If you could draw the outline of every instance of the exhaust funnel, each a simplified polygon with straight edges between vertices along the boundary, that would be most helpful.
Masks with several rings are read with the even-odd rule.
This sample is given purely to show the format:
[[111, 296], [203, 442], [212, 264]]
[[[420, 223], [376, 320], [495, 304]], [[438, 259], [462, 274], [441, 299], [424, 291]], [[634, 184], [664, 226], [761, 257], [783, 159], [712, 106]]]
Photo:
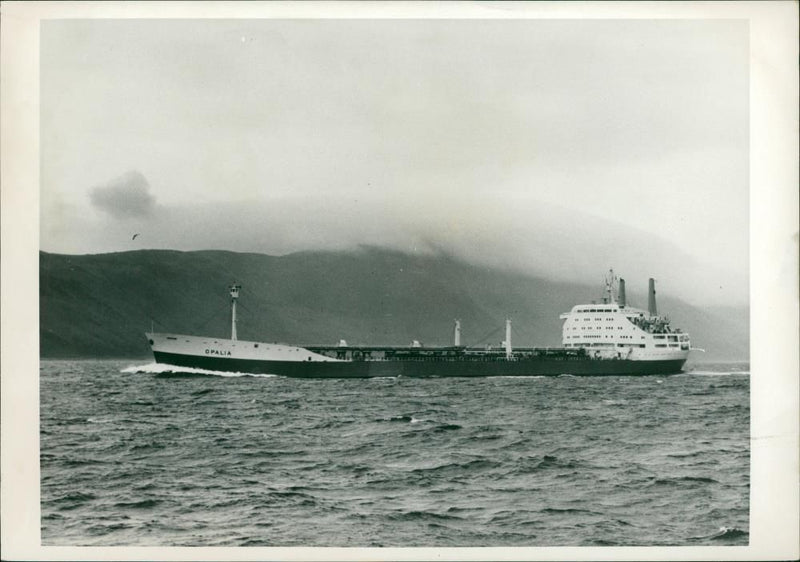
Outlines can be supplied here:
[[656, 296], [655, 285], [655, 280], [652, 278], [649, 279], [648, 298], [648, 311], [651, 316], [657, 316]]

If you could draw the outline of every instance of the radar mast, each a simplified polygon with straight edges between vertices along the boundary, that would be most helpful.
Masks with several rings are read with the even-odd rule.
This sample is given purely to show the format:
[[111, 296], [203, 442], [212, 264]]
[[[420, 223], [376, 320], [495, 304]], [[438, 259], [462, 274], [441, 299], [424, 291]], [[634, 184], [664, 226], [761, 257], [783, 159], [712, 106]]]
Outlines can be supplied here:
[[611, 268], [604, 278], [605, 288], [605, 295], [602, 301], [606, 304], [613, 304], [617, 302], [618, 288], [619, 279]]
[[237, 326], [236, 307], [236, 303], [238, 298], [241, 285], [234, 283], [229, 287], [231, 300], [231, 340], [236, 341], [237, 339]]

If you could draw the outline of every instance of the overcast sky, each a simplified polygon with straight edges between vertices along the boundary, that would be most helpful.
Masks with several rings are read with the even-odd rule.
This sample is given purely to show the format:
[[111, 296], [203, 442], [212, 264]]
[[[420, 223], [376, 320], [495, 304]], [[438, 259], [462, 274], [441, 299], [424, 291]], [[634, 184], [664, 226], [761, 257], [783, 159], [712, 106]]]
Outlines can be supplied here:
[[440, 249], [478, 261], [592, 282], [610, 265], [638, 280], [654, 274], [663, 285], [715, 303], [746, 301], [748, 266], [748, 27], [743, 20], [60, 20], [41, 24], [41, 249], [50, 252], [91, 253], [147, 248], [222, 249], [271, 253], [372, 243], [413, 251]]

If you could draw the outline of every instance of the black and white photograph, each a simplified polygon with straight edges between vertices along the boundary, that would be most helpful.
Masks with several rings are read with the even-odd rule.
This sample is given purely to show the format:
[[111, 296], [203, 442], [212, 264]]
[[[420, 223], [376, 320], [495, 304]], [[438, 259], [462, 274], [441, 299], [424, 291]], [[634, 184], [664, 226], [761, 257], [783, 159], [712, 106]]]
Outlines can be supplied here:
[[[775, 118], [771, 101], [797, 102], [796, 55], [788, 83], [777, 48], [796, 54], [797, 3], [696, 3], [407, 3], [64, 3], [48, 12], [4, 2], [4, 14], [35, 14], [33, 79], [37, 93], [21, 103], [13, 79], [4, 92], [3, 156], [18, 166], [3, 171], [3, 496], [28, 507], [3, 510], [4, 539], [11, 519], [32, 533], [35, 559], [203, 559], [204, 547], [226, 547], [223, 558], [297, 559], [537, 559], [545, 547], [550, 559], [770, 559], [797, 556], [797, 168], [790, 144], [768, 150], [764, 132], [796, 133], [797, 107]], [[20, 157], [10, 146], [11, 105], [34, 116], [33, 150]], [[32, 492], [8, 484], [24, 472]], [[18, 446], [18, 425], [34, 440]], [[4, 71], [16, 52], [5, 48]]]

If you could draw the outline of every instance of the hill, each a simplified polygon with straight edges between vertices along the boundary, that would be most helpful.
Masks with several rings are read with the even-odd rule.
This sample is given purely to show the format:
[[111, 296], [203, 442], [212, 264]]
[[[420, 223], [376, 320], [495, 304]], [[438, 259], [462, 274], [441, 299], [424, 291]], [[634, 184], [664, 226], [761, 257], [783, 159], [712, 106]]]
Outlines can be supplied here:
[[[500, 343], [504, 318], [513, 318], [515, 346], [560, 346], [561, 312], [601, 296], [601, 287], [567, 283], [474, 265], [445, 255], [413, 255], [372, 247], [347, 252], [323, 251], [274, 256], [220, 251], [193, 251], [148, 250], [92, 255], [63, 255], [40, 252], [40, 355], [44, 358], [91, 357], [145, 357], [150, 354], [143, 333], [153, 325], [156, 330], [229, 337], [230, 323], [227, 287], [233, 280], [241, 284], [238, 330], [239, 339], [313, 344], [334, 343], [343, 338], [351, 344], [404, 344], [416, 339], [429, 345], [451, 343], [453, 318], [461, 319], [463, 344]], [[675, 326], [690, 332], [694, 345], [707, 349], [701, 360], [746, 360], [748, 356], [748, 309], [701, 309], [660, 293], [658, 309], [669, 314]], [[628, 287], [630, 304], [646, 303], [644, 294]]]

